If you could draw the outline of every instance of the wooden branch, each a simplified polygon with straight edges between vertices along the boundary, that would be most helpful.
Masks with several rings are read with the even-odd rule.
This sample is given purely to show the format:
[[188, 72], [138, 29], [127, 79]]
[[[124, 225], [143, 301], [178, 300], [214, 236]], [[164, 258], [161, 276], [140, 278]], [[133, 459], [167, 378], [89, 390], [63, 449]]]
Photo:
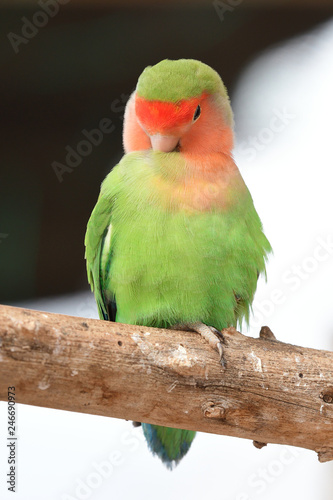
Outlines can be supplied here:
[[16, 402], [46, 407], [101, 415], [245, 438], [254, 440], [259, 448], [266, 443], [286, 444], [316, 450], [321, 462], [333, 460], [333, 353], [289, 345], [275, 340], [264, 334], [264, 338], [255, 339], [244, 336], [232, 328], [223, 331], [225, 339], [224, 356], [226, 367], [220, 365], [217, 353], [197, 333], [149, 328], [41, 312], [0, 305], [0, 400], [7, 401], [7, 387], [15, 386]]

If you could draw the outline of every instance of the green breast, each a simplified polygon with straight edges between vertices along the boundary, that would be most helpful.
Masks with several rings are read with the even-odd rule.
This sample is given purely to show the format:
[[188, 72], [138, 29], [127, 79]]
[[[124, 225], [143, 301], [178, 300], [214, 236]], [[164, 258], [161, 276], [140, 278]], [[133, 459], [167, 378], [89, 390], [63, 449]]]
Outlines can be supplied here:
[[[164, 327], [181, 322], [201, 321], [219, 328], [236, 324], [237, 319], [247, 317], [256, 287], [258, 273], [265, 270], [265, 258], [270, 246], [261, 229], [261, 223], [253, 205], [250, 195], [243, 196], [233, 208], [227, 211], [197, 211], [191, 212], [166, 205], [153, 187], [160, 169], [155, 169], [149, 156], [143, 157], [138, 154], [127, 155], [106, 179], [104, 189], [112, 190], [112, 244], [105, 251], [113, 253], [108, 265], [103, 264], [102, 271], [105, 292], [110, 297], [115, 297], [117, 304], [117, 321]], [[177, 182], [176, 174], [169, 182]], [[108, 262], [104, 254], [103, 263]]]

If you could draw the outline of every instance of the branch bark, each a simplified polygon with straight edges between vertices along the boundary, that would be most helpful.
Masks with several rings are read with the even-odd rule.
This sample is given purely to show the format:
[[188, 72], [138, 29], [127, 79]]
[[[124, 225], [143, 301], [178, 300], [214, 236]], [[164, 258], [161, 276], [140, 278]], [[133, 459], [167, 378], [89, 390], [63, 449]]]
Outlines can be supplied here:
[[226, 368], [221, 367], [218, 354], [198, 335], [192, 332], [164, 330], [67, 316], [5, 306], [0, 306], [0, 400], [7, 401], [7, 388], [14, 385], [18, 403], [107, 416], [251, 439], [261, 446], [264, 442], [297, 446], [317, 451], [320, 462], [333, 460], [333, 353], [295, 346], [277, 341], [266, 336], [256, 339], [244, 336], [232, 328], [223, 331], [225, 340], [224, 353]]

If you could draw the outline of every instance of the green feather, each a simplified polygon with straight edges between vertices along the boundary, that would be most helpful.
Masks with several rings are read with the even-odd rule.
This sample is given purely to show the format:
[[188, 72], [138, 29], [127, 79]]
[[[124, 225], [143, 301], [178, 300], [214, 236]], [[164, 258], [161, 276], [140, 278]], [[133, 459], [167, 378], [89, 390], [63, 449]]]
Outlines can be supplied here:
[[150, 449], [155, 456], [156, 453], [167, 467], [172, 470], [174, 466], [178, 464], [179, 462], [189, 449], [195, 436], [196, 432], [194, 431], [185, 430], [159, 426], [148, 424], [142, 424], [143, 431]]
[[[233, 169], [234, 174], [226, 177], [227, 187], [223, 194], [226, 206], [213, 205], [208, 209], [194, 209], [188, 192], [183, 192], [184, 199], [179, 201], [179, 187], [192, 178], [183, 156], [177, 152], [163, 153], [146, 149], [146, 151], [128, 153], [104, 180], [99, 198], [88, 223], [85, 241], [88, 279], [96, 298], [100, 317], [125, 323], [168, 328], [174, 324], [200, 321], [220, 329], [248, 320], [259, 273], [265, 273], [265, 262], [271, 248], [264, 234], [250, 194], [237, 170]], [[146, 99], [176, 102], [200, 95], [204, 92], [220, 96], [216, 102], [226, 119], [227, 125], [232, 126], [232, 113], [226, 90], [218, 74], [206, 65], [194, 60], [165, 61], [146, 69], [138, 80], [137, 93]], [[179, 461], [189, 448], [194, 437], [195, 432], [143, 424], [143, 430], [151, 449], [170, 467]], [[191, 196], [201, 196], [200, 180], [194, 190], [192, 185]], [[233, 160], [226, 154], [222, 162]], [[204, 155], [201, 163], [205, 169]]]
[[[116, 298], [117, 306], [117, 321], [148, 326], [164, 327], [183, 322], [201, 321], [220, 329], [248, 319], [250, 309], [256, 287], [258, 273], [264, 272], [266, 255], [271, 249], [265, 236], [249, 192], [245, 187], [239, 194], [238, 185], [230, 187], [229, 197], [238, 197], [231, 209], [221, 212], [216, 210], [190, 213], [171, 205], [167, 211], [163, 203], [167, 202], [156, 187], [156, 180], [173, 185], [183, 168], [181, 155], [148, 151], [146, 153], [128, 153], [106, 178], [102, 186], [101, 195], [89, 221], [86, 239], [87, 249], [86, 253], [89, 277], [99, 301], [110, 302]], [[112, 211], [112, 238], [110, 244], [106, 245], [104, 235], [111, 221]], [[112, 261], [109, 266], [100, 266], [100, 262], [105, 262], [112, 251]]]
[[138, 81], [136, 90], [138, 95], [148, 100], [158, 100], [172, 102], [177, 102], [181, 100], [199, 96], [205, 91], [210, 94], [219, 92], [223, 95], [227, 96], [227, 91], [218, 73], [207, 65], [195, 60], [188, 59], [172, 60], [166, 59], [153, 66], [148, 66], [141, 75]]

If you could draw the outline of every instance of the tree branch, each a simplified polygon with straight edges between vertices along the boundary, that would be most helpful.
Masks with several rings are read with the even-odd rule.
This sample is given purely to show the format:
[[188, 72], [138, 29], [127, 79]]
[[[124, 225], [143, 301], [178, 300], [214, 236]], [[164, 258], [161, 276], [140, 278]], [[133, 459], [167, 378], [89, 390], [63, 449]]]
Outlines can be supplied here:
[[60, 315], [4, 306], [0, 306], [0, 400], [7, 401], [7, 388], [14, 385], [18, 403], [101, 415], [188, 429], [252, 439], [260, 446], [266, 443], [286, 444], [316, 450], [321, 462], [333, 460], [333, 353], [284, 344], [265, 334], [259, 340], [244, 336], [232, 328], [223, 331], [225, 342], [224, 350], [225, 368], [220, 365], [218, 354], [199, 336], [192, 332], [164, 330]]

